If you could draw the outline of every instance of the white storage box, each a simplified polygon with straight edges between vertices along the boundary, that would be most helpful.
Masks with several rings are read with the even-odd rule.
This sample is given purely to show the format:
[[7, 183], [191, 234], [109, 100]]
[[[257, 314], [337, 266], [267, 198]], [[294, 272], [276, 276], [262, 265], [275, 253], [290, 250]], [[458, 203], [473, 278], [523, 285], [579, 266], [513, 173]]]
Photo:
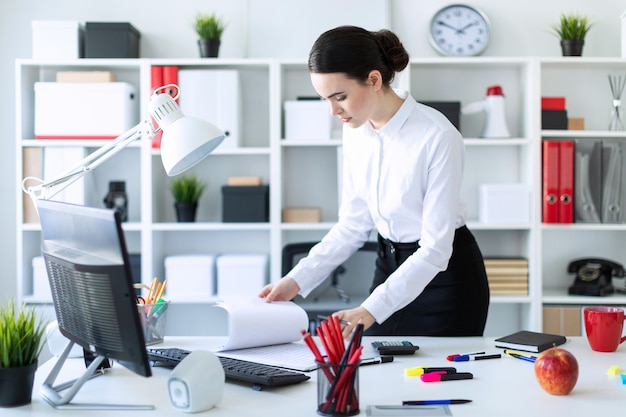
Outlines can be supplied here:
[[36, 20], [31, 23], [32, 29], [32, 57], [35, 59], [52, 59], [56, 60], [69, 59], [75, 59], [83, 57], [84, 29], [81, 23], [77, 21], [48, 21]]
[[35, 138], [40, 139], [112, 139], [127, 131], [139, 122], [138, 103], [136, 91], [133, 85], [122, 82], [98, 82], [94, 83], [54, 82], [36, 82], [35, 87]]
[[41, 255], [32, 259], [33, 277], [33, 299], [40, 302], [52, 302], [52, 297], [44, 259]]
[[527, 184], [517, 183], [511, 183], [509, 184], [483, 184], [479, 186], [479, 219], [481, 223], [493, 224], [498, 223], [523, 223], [525, 224], [530, 222], [530, 189]]
[[166, 295], [170, 301], [180, 301], [204, 299], [215, 295], [215, 255], [205, 254], [199, 255], [184, 255], [170, 256], [165, 258], [165, 271], [167, 283], [166, 290]]
[[285, 123], [285, 139], [290, 140], [327, 140], [331, 138], [332, 130], [332, 118], [329, 105], [326, 101], [320, 100], [297, 100], [295, 101], [287, 101], [284, 103]]
[[258, 294], [262, 287], [266, 284], [266, 280], [268, 273], [268, 259], [267, 255], [229, 254], [231, 255], [222, 255], [217, 258], [217, 292], [219, 297], [238, 296], [254, 296]]

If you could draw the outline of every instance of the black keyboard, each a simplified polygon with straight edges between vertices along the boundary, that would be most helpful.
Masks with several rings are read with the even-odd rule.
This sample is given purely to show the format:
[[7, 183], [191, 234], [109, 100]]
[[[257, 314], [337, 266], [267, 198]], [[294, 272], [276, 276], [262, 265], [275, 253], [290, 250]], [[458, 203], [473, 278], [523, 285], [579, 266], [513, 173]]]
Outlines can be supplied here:
[[[221, 362], [227, 379], [235, 380], [250, 383], [252, 383], [255, 390], [261, 390], [263, 386], [279, 386], [295, 384], [310, 379], [310, 377], [302, 373], [264, 364], [224, 357], [217, 355]], [[153, 366], [175, 367], [178, 363], [188, 355], [190, 351], [178, 348], [147, 348], [148, 358]]]

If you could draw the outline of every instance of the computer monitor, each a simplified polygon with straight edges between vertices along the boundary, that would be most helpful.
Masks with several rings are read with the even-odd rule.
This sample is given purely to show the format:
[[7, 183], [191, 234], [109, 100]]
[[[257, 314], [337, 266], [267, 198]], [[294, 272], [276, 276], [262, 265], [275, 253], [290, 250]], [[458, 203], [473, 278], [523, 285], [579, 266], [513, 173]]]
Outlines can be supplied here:
[[[96, 208], [39, 199], [37, 203], [42, 235], [42, 250], [50, 285], [59, 330], [70, 342], [41, 388], [41, 395], [56, 408], [130, 408], [149, 409], [153, 406], [125, 406], [114, 404], [71, 404], [72, 398], [84, 383], [98, 373], [98, 368], [104, 359], [113, 359], [136, 374], [146, 377], [152, 376], [146, 350], [144, 336], [137, 307], [130, 263], [119, 213], [112, 209]], [[84, 374], [74, 382], [63, 384], [61, 388], [52, 386], [74, 343], [96, 356]], [[67, 389], [64, 395], [59, 392]]]

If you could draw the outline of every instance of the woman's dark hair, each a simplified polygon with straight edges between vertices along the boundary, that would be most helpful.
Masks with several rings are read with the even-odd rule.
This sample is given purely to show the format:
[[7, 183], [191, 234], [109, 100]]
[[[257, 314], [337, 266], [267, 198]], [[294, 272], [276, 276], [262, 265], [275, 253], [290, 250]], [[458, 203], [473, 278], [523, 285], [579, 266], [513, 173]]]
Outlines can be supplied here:
[[382, 76], [383, 85], [388, 86], [393, 80], [396, 72], [402, 71], [408, 64], [409, 56], [399, 39], [394, 33], [386, 29], [374, 32], [369, 31], [359, 27], [351, 26], [340, 26], [325, 32], [316, 40], [311, 49], [308, 64], [309, 71], [313, 73], [344, 73], [350, 78], [364, 82], [372, 70], [379, 70]]

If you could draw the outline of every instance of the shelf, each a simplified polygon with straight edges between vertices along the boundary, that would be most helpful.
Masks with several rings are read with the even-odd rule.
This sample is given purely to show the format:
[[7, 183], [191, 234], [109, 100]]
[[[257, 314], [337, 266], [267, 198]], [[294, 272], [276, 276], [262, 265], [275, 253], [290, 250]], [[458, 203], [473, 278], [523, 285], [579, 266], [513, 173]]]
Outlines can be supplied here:
[[626, 305], [626, 294], [617, 293], [606, 296], [591, 296], [571, 295], [567, 294], [567, 289], [560, 290], [548, 289], [544, 289], [543, 293], [542, 302], [546, 304], [584, 305], [588, 304], [601, 305]]

